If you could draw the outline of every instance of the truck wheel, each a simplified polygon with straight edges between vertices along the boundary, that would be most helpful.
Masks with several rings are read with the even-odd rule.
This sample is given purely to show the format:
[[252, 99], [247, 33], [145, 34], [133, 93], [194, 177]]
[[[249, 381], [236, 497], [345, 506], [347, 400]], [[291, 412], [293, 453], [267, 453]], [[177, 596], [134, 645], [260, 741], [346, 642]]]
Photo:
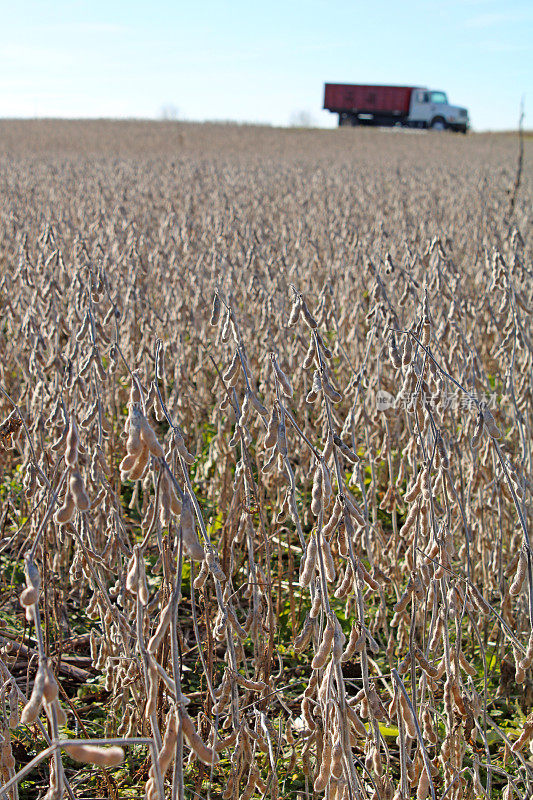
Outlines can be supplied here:
[[348, 113], [340, 113], [339, 116], [339, 126], [354, 126], [356, 123], [353, 116]]
[[436, 130], [441, 131], [446, 130], [446, 124], [445, 120], [441, 117], [438, 117], [433, 119], [430, 126], [432, 130]]

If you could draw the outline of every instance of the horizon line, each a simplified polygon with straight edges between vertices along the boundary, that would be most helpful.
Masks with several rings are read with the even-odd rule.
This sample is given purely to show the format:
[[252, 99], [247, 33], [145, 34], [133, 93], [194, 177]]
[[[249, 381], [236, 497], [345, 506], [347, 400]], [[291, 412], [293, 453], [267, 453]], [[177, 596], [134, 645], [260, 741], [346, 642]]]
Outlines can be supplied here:
[[[228, 125], [271, 128], [272, 129], [292, 129], [332, 131], [339, 130], [338, 126], [326, 126], [318, 124], [304, 125], [293, 123], [276, 123], [265, 121], [258, 121], [231, 119], [192, 119], [166, 118], [162, 116], [119, 116], [115, 117], [105, 116], [89, 116], [85, 117], [77, 116], [0, 116], [0, 122], [127, 122], [162, 123], [188, 125]], [[520, 129], [516, 128], [470, 128], [469, 133], [519, 133]], [[400, 127], [396, 129], [386, 126], [377, 126], [373, 129], [390, 131], [395, 130], [404, 130]], [[521, 130], [525, 134], [533, 134], [533, 128]], [[364, 125], [356, 130], [366, 129]]]

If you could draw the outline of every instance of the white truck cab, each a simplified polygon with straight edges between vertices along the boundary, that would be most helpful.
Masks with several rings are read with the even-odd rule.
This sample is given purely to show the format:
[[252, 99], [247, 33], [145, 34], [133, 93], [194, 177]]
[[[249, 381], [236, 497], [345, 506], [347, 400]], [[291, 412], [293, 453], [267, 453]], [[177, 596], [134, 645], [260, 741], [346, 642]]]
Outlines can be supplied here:
[[408, 119], [409, 123], [415, 126], [439, 130], [450, 129], [466, 133], [469, 123], [467, 109], [455, 106], [449, 105], [447, 96], [445, 92], [432, 90], [425, 88], [416, 88], [412, 93]]

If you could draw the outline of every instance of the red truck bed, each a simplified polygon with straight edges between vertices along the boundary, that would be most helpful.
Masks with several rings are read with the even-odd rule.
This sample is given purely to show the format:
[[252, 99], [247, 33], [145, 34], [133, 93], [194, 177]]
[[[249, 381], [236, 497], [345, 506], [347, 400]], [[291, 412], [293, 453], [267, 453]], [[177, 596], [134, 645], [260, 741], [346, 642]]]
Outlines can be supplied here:
[[409, 111], [411, 96], [414, 87], [387, 86], [375, 85], [359, 85], [325, 84], [324, 109], [337, 112], [348, 111], [355, 111], [363, 113], [397, 113], [407, 115]]

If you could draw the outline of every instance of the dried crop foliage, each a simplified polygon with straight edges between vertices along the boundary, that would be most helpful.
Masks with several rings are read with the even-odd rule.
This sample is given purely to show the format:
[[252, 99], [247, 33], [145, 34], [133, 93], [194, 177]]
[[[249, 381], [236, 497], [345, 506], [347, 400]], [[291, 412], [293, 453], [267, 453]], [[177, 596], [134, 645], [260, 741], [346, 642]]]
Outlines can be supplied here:
[[4, 797], [82, 797], [309, 798], [387, 800], [532, 796], [533, 663], [531, 515], [532, 379], [531, 144], [526, 140], [520, 193], [511, 199], [517, 146], [512, 137], [427, 135], [350, 131], [312, 132], [177, 124], [1, 123], [0, 224], [0, 401], [1, 529], [0, 766]]

